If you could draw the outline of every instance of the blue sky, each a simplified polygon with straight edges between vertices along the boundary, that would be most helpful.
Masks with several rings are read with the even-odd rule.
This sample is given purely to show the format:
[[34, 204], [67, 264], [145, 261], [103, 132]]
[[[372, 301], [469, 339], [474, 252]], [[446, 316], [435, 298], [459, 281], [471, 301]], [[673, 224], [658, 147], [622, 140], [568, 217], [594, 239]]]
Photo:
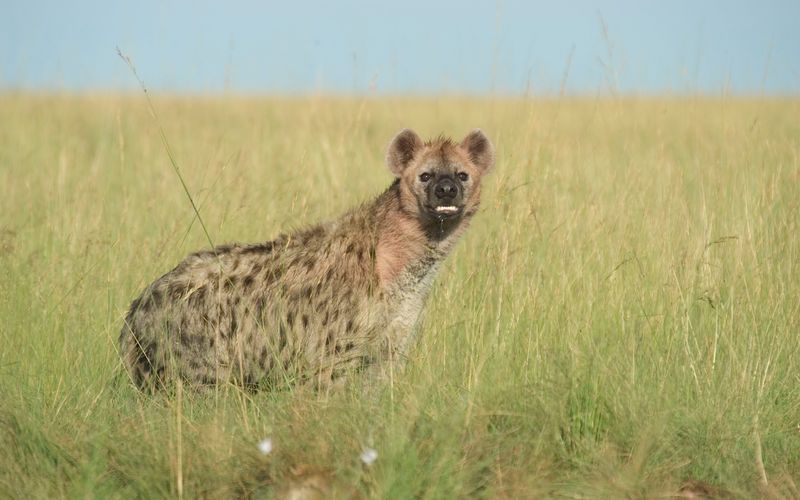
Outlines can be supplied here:
[[130, 56], [147, 85], [156, 90], [180, 92], [347, 93], [520, 93], [557, 94], [564, 81], [566, 93], [681, 93], [800, 94], [800, 1], [575, 1], [571, 2], [505, 1], [483, 2], [354, 1], [230, 2], [141, 0], [136, 2], [5, 0], [0, 8], [0, 88], [68, 90], [132, 90], [137, 83], [115, 52], [117, 46]]

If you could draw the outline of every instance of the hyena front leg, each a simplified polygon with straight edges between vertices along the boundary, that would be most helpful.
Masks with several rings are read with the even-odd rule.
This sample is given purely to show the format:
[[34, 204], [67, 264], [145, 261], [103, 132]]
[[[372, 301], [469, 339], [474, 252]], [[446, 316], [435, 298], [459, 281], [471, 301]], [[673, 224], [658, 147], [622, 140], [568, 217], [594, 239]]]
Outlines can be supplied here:
[[411, 327], [398, 321], [391, 324], [384, 334], [378, 350], [374, 353], [372, 362], [369, 368], [369, 380], [381, 383], [388, 383], [393, 387], [396, 379], [404, 373], [407, 363], [410, 351], [416, 337], [418, 328], [415, 326]]

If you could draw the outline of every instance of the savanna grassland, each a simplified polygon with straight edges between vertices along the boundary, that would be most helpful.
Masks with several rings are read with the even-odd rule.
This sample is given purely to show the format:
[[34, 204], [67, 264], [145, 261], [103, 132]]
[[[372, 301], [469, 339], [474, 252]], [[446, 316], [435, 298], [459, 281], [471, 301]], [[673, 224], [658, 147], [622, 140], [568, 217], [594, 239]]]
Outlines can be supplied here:
[[[155, 98], [158, 120], [150, 116], [143, 96], [38, 96], [8, 93], [0, 97], [0, 498], [269, 498], [299, 491], [327, 496], [381, 498], [642, 498], [706, 492], [735, 498], [800, 497], [800, 101], [719, 98], [621, 99], [177, 98]], [[146, 397], [128, 383], [117, 356], [117, 337], [126, 308], [145, 285], [209, 242], [171, 165], [158, 131], [160, 123], [213, 243], [266, 241], [282, 231], [329, 218], [374, 196], [391, 183], [382, 158], [390, 138], [404, 126], [427, 137], [444, 133], [458, 137], [481, 126], [497, 146], [497, 166], [485, 185], [482, 210], [439, 275], [407, 370], [369, 398], [358, 383], [344, 391], [324, 394], [298, 390], [252, 393], [226, 388], [203, 395], [185, 391]], [[358, 457], [364, 448], [375, 448], [379, 458], [367, 466]], [[270, 437], [273, 451], [262, 455], [257, 444]]]

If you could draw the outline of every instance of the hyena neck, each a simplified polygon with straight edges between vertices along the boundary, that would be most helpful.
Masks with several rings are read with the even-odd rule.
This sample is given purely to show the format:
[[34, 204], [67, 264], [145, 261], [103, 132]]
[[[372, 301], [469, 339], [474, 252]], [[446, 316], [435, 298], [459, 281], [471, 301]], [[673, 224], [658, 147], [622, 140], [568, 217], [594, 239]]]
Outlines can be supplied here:
[[457, 223], [440, 227], [433, 221], [423, 219], [404, 210], [400, 201], [399, 183], [395, 182], [380, 196], [375, 200], [373, 207], [377, 228], [376, 271], [382, 287], [387, 290], [401, 288], [429, 287], [440, 263], [444, 260], [468, 225], [470, 217], [466, 217]]

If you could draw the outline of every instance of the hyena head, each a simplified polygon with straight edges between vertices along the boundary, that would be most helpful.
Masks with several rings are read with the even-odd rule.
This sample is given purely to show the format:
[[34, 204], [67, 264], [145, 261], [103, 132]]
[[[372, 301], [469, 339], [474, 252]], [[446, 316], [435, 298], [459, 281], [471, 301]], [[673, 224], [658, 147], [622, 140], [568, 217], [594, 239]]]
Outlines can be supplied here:
[[466, 218], [470, 218], [476, 212], [480, 202], [481, 179], [493, 167], [494, 153], [492, 144], [481, 130], [473, 130], [459, 144], [443, 137], [424, 143], [413, 130], [405, 129], [394, 138], [389, 147], [387, 155], [387, 164], [399, 184], [401, 209], [421, 221], [424, 227], [431, 229], [431, 235], [446, 236]]

